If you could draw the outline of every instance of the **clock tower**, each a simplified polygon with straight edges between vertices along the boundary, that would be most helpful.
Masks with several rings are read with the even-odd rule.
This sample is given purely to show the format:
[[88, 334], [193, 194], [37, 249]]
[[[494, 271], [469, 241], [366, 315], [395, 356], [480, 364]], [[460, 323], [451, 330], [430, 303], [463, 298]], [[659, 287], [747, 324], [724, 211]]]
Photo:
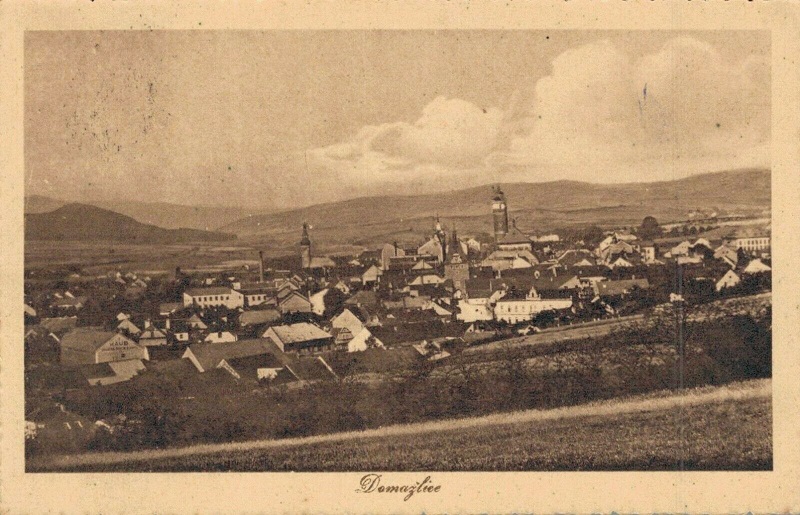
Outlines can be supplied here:
[[508, 233], [509, 227], [507, 206], [505, 196], [499, 186], [494, 187], [494, 195], [492, 201], [492, 210], [495, 242], [499, 241], [504, 236]]

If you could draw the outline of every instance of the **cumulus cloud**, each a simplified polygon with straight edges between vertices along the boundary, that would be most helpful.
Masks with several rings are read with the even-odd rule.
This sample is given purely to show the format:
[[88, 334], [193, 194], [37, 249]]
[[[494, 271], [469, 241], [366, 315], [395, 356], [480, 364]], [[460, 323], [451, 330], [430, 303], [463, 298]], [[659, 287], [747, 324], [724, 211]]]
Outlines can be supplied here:
[[419, 179], [424, 177], [455, 178], [462, 183], [497, 178], [534, 181], [560, 179], [595, 180], [610, 182], [665, 179], [719, 169], [749, 166], [769, 166], [770, 116], [768, 63], [762, 58], [744, 56], [735, 62], [723, 59], [714, 47], [695, 38], [683, 37], [670, 40], [654, 53], [635, 57], [606, 39], [560, 53], [552, 62], [551, 71], [536, 81], [532, 96], [525, 98], [517, 92], [504, 108], [483, 108], [464, 100], [439, 97], [425, 107], [416, 123], [397, 122], [364, 127], [348, 141], [309, 152], [315, 166], [337, 173], [340, 178], [374, 182]]
[[463, 100], [438, 97], [424, 108], [418, 120], [413, 123], [400, 122], [364, 127], [348, 141], [310, 151], [309, 156], [315, 166], [324, 168], [343, 176], [353, 176], [366, 181], [397, 181], [464, 170], [482, 169], [485, 158], [496, 150], [505, 112], [497, 108], [482, 108]]

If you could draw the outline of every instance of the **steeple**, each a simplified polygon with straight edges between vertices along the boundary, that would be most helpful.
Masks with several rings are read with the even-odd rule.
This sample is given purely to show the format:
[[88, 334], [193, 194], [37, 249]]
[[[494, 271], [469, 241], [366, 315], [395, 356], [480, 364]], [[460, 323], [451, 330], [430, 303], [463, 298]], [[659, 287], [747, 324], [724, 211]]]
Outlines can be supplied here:
[[301, 260], [302, 268], [306, 269], [311, 267], [311, 242], [308, 231], [309, 230], [309, 226], [307, 222], [304, 222], [302, 235], [300, 243]]
[[309, 226], [307, 222], [304, 222], [302, 228], [302, 235], [300, 243], [301, 246], [310, 246], [311, 244], [310, 238], [308, 232]]
[[449, 262], [458, 263], [462, 262], [463, 256], [461, 250], [461, 245], [457, 235], [457, 231], [454, 224], [451, 235], [450, 244], [450, 249], [448, 253]]
[[506, 200], [504, 194], [498, 185], [493, 188], [492, 210], [494, 231], [495, 242], [499, 241], [504, 236], [508, 234], [509, 224]]

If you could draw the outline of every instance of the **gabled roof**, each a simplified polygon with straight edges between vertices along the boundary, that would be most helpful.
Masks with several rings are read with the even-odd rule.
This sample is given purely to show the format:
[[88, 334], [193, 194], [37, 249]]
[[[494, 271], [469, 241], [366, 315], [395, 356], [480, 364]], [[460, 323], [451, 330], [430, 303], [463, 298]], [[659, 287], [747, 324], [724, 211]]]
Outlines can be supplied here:
[[274, 326], [266, 331], [273, 331], [275, 335], [284, 345], [294, 343], [331, 338], [330, 334], [316, 326], [306, 322], [297, 323], [297, 324]]
[[118, 361], [108, 363], [110, 367], [117, 376], [128, 378], [132, 377], [146, 368], [142, 361], [138, 359]]
[[532, 242], [531, 237], [525, 234], [521, 231], [513, 224], [509, 229], [508, 233], [499, 238], [497, 242], [498, 245], [505, 245], [520, 244], [524, 243], [531, 244]]
[[[567, 249], [557, 258], [558, 263], [563, 266], [569, 267], [570, 266], [575, 266], [579, 263], [587, 262], [589, 267], [595, 263], [594, 257], [591, 251], [584, 249]], [[579, 266], [585, 266], [584, 264]]]
[[377, 305], [378, 301], [377, 295], [374, 291], [368, 290], [362, 290], [357, 292], [349, 298], [343, 302], [347, 305], [354, 305], [361, 304], [367, 306], [373, 306]]
[[119, 329], [126, 330], [133, 334], [138, 334], [141, 330], [132, 322], [128, 319], [124, 319], [116, 326], [118, 330]]
[[[119, 334], [112, 331], [105, 331], [98, 327], [79, 327], [65, 334], [61, 341], [61, 349], [68, 349], [80, 352], [94, 353], [112, 338]], [[125, 337], [120, 335], [124, 339]]]
[[747, 265], [744, 269], [742, 273], [755, 273], [771, 271], [771, 267], [767, 265], [760, 259], [752, 259]]
[[431, 270], [434, 268], [426, 261], [419, 261], [410, 269], [415, 270]]
[[184, 306], [182, 302], [172, 302], [168, 303], [161, 303], [159, 306], [159, 312], [162, 314], [170, 314], [176, 311], [183, 309]]
[[405, 323], [388, 326], [370, 328], [371, 333], [378, 339], [386, 345], [398, 344], [416, 342], [426, 339], [447, 336], [462, 336], [463, 330], [460, 324], [448, 324], [441, 322], [438, 318], [434, 317], [428, 321], [412, 323]]
[[188, 319], [188, 323], [191, 325], [195, 325], [199, 328], [201, 329], [205, 329], [208, 327], [198, 314], [194, 314]]
[[340, 336], [344, 337], [348, 337], [352, 339], [354, 335], [350, 329], [346, 327], [335, 327], [330, 330], [330, 334], [337, 340]]
[[310, 300], [306, 297], [295, 290], [291, 290], [281, 297], [280, 296], [279, 305], [282, 305], [288, 302], [292, 299], [299, 299], [305, 302], [310, 304]]
[[140, 339], [158, 339], [165, 338], [165, 333], [154, 326], [151, 326], [142, 331], [140, 335]]
[[228, 360], [238, 358], [263, 354], [271, 354], [282, 360], [283, 354], [274, 342], [268, 338], [259, 338], [253, 339], [240, 340], [235, 342], [215, 343], [199, 343], [190, 345], [187, 350], [191, 352], [200, 364], [205, 372], [214, 369], [223, 359]]
[[505, 284], [503, 280], [499, 279], [483, 278], [472, 278], [465, 281], [465, 287], [468, 297], [473, 298], [488, 298], [493, 293], [499, 289]]

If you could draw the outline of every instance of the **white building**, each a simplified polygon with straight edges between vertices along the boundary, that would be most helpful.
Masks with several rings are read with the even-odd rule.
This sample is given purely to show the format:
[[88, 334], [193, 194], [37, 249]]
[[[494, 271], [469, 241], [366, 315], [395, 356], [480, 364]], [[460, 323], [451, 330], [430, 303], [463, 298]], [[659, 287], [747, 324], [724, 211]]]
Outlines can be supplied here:
[[744, 268], [743, 273], [748, 274], [752, 274], [770, 272], [771, 268], [759, 259], [755, 259], [750, 261], [746, 267]]
[[738, 285], [740, 282], [740, 277], [732, 270], [728, 270], [723, 276], [716, 284], [716, 291], [721, 291], [722, 289], [732, 287]]
[[348, 352], [361, 352], [367, 350], [370, 346], [378, 348], [386, 348], [380, 340], [373, 336], [371, 332], [364, 326], [347, 344], [347, 348]]
[[748, 252], [752, 252], [770, 249], [771, 244], [769, 236], [758, 236], [756, 237], [740, 237], [731, 239], [727, 243], [737, 249], [742, 249]]
[[458, 307], [460, 311], [456, 317], [458, 320], [469, 323], [480, 321], [489, 321], [494, 319], [493, 312], [488, 302], [488, 298], [478, 298], [474, 299], [463, 299], [459, 300]]
[[354, 335], [358, 334], [364, 327], [364, 323], [354, 314], [349, 309], [345, 309], [339, 314], [331, 319], [331, 326], [334, 328], [346, 328]]
[[237, 341], [237, 336], [230, 332], [226, 331], [219, 331], [217, 332], [213, 332], [209, 334], [204, 338], [204, 342], [211, 343], [229, 343]]
[[495, 303], [494, 310], [494, 315], [496, 320], [514, 324], [531, 320], [537, 314], [542, 311], [568, 309], [572, 306], [572, 298], [542, 299], [540, 295], [533, 289], [524, 298], [509, 298], [505, 297], [501, 298]]
[[244, 296], [239, 292], [230, 288], [224, 287], [211, 287], [209, 288], [199, 288], [187, 289], [183, 295], [183, 303], [185, 307], [196, 305], [200, 307], [214, 307], [223, 306], [229, 309], [236, 309], [244, 306]]

